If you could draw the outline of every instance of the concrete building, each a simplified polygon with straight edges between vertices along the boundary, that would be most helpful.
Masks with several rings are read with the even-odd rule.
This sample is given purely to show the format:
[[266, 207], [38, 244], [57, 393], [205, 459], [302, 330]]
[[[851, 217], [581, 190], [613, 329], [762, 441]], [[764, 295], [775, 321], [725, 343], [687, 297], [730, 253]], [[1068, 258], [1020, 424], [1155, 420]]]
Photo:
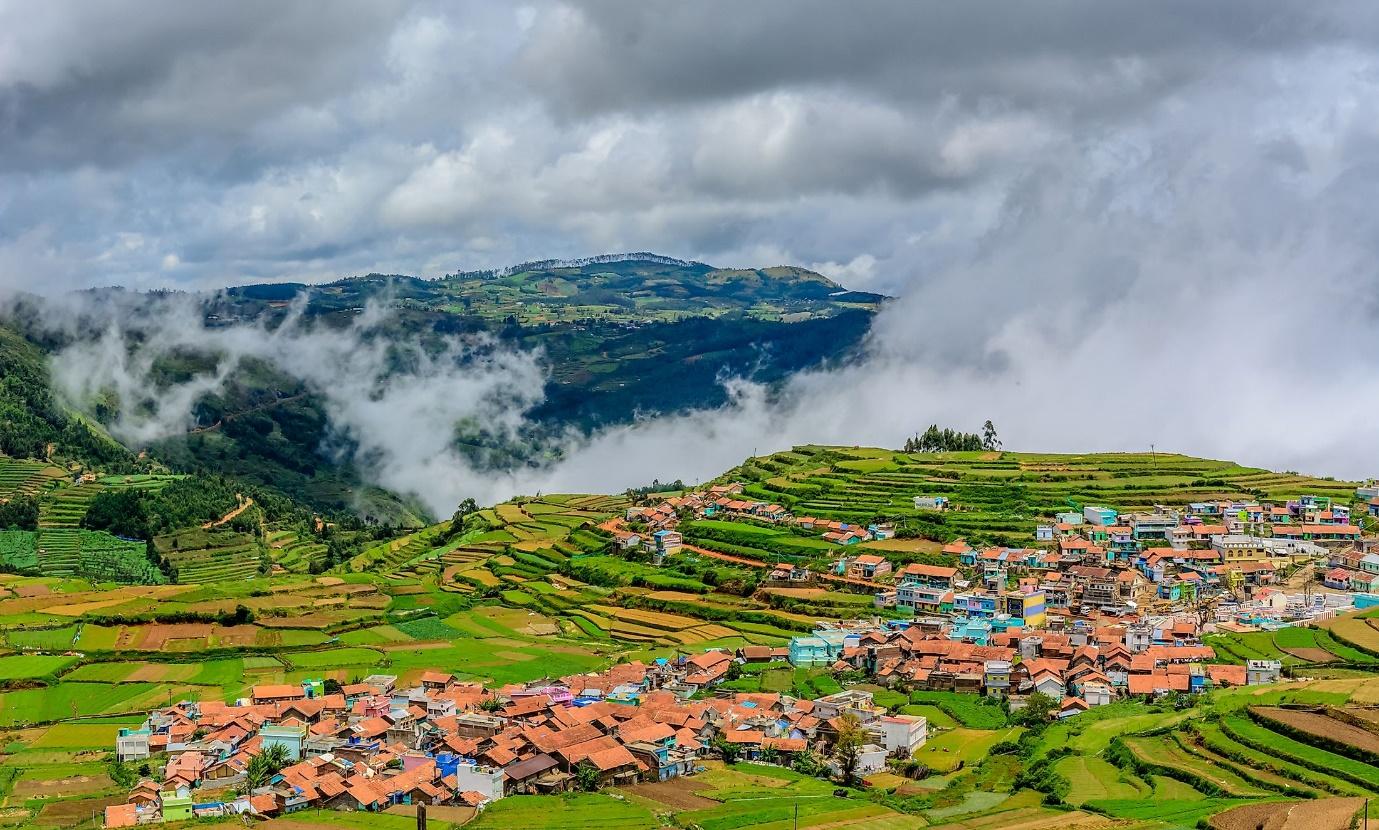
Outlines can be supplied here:
[[283, 746], [288, 758], [293, 762], [301, 760], [304, 756], [304, 747], [309, 729], [303, 724], [292, 725], [280, 724], [264, 724], [259, 731], [259, 736], [265, 751], [271, 747], [277, 745]]
[[150, 757], [150, 742], [151, 732], [147, 729], [137, 729], [121, 728], [118, 733], [116, 743], [116, 749], [117, 759], [122, 762], [142, 760]]
[[871, 727], [877, 742], [890, 754], [906, 758], [911, 757], [915, 751], [922, 747], [927, 742], [927, 719], [921, 716], [883, 716]]
[[457, 765], [454, 773], [457, 783], [455, 789], [459, 792], [477, 792], [488, 798], [495, 800], [504, 798], [504, 773], [503, 768], [484, 766], [471, 762], [462, 762]]

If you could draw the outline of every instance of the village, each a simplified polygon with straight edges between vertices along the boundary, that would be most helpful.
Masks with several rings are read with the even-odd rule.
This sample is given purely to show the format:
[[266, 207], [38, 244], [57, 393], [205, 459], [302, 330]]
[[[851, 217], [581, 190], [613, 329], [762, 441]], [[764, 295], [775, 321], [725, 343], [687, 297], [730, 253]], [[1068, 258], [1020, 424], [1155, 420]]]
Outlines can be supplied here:
[[[821, 584], [871, 595], [872, 616], [823, 622], [780, 647], [748, 646], [616, 664], [603, 671], [491, 688], [457, 678], [460, 665], [423, 672], [413, 685], [382, 673], [344, 684], [331, 680], [259, 686], [236, 702], [187, 701], [153, 712], [141, 727], [120, 730], [116, 759], [146, 773], [124, 802], [106, 808], [107, 828], [234, 814], [269, 818], [310, 808], [376, 812], [398, 805], [458, 805], [480, 810], [498, 799], [664, 781], [701, 772], [705, 763], [728, 760], [781, 765], [846, 782], [906, 766], [932, 735], [926, 717], [892, 712], [867, 689], [969, 694], [1017, 711], [1030, 706], [1048, 720], [1066, 719], [1125, 698], [1156, 699], [1280, 681], [1285, 673], [1279, 659], [1224, 662], [1203, 638], [1215, 633], [1305, 625], [1378, 601], [1379, 555], [1343, 506], [1308, 496], [1279, 505], [1208, 501], [1126, 515], [1091, 505], [1039, 525], [1030, 548], [975, 548], [960, 540], [940, 547], [950, 566], [913, 562], [896, 567], [885, 555], [855, 553], [856, 545], [895, 534], [885, 523], [861, 527], [791, 515], [778, 505], [745, 501], [738, 483], [646, 502], [601, 525], [617, 550], [661, 563], [691, 550], [679, 530], [682, 522], [709, 517], [787, 527], [823, 538], [838, 550], [821, 564], [765, 563], [764, 586]], [[733, 690], [728, 682], [764, 665], [828, 673], [844, 681], [839, 691], [814, 697]], [[916, 510], [960, 509], [944, 498], [915, 497]], [[1356, 496], [1379, 512], [1379, 491], [1363, 488]]]

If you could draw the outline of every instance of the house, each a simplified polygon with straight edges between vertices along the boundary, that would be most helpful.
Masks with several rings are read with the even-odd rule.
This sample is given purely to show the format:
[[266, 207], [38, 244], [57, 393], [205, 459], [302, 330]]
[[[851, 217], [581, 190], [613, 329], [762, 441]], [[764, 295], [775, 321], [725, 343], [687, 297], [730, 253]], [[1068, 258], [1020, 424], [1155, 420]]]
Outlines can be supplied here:
[[789, 563], [778, 563], [768, 574], [768, 582], [785, 582], [802, 583], [811, 581], [811, 573], [807, 565], [796, 565]]
[[563, 792], [571, 776], [559, 770], [557, 761], [548, 754], [542, 753], [526, 760], [515, 763], [504, 768], [505, 790], [507, 795], [524, 794], [550, 794]]
[[306, 698], [306, 692], [300, 685], [288, 684], [253, 685], [251, 692], [251, 702], [255, 705], [271, 704], [280, 702], [300, 700]]
[[988, 694], [1007, 694], [1011, 684], [1012, 663], [1008, 660], [986, 660], [983, 665], [983, 685]]
[[1062, 700], [1066, 693], [1066, 686], [1062, 678], [1058, 673], [1048, 670], [1041, 670], [1032, 675], [1030, 679], [1034, 691], [1042, 693], [1055, 700]]
[[682, 533], [670, 530], [660, 530], [652, 535], [655, 552], [665, 555], [672, 554], [680, 550], [683, 544]]
[[792, 638], [789, 645], [789, 661], [792, 665], [807, 667], [812, 666], [831, 665], [841, 655], [846, 639], [845, 632], [827, 630], [817, 631], [812, 635]]
[[899, 585], [918, 585], [945, 590], [952, 590], [959, 574], [956, 568], [915, 563], [911, 563], [903, 567], [898, 573]]
[[943, 511], [948, 509], [950, 503], [948, 498], [944, 496], [915, 496], [913, 499], [914, 510]]
[[453, 776], [455, 781], [454, 789], [459, 792], [477, 792], [490, 800], [498, 800], [505, 796], [505, 778], [503, 769], [479, 764], [468, 760], [457, 763]]
[[686, 659], [684, 665], [686, 671], [685, 682], [700, 687], [714, 684], [723, 679], [733, 661], [733, 656], [723, 651], [711, 650]]
[[827, 541], [837, 545], [848, 546], [855, 545], [867, 540], [866, 536], [859, 532], [843, 529], [832, 531], [823, 534], [822, 538]]
[[1341, 590], [1350, 590], [1350, 578], [1352, 572], [1343, 567], [1337, 567], [1329, 570], [1325, 573], [1322, 581], [1325, 587]]
[[139, 729], [121, 728], [118, 732], [116, 742], [116, 749], [117, 759], [122, 762], [142, 760], [150, 757], [150, 747], [151, 729]]
[[916, 715], [885, 715], [870, 727], [874, 738], [889, 753], [901, 758], [910, 758], [929, 738], [929, 719]]
[[891, 563], [882, 556], [871, 554], [865, 554], [855, 557], [848, 566], [848, 575], [855, 578], [872, 579], [880, 574], [889, 573], [892, 569]]
[[445, 690], [455, 683], [455, 678], [453, 674], [436, 671], [425, 671], [420, 678], [420, 684], [423, 690], [433, 693], [441, 692]]
[[104, 816], [104, 828], [119, 828], [134, 827], [142, 823], [148, 823], [154, 821], [153, 812], [146, 813], [136, 804], [117, 804], [105, 807]]
[[1097, 526], [1108, 527], [1116, 524], [1117, 516], [1117, 511], [1106, 507], [1089, 506], [1083, 508], [1083, 518], [1086, 523]]
[[1282, 661], [1274, 660], [1246, 660], [1246, 685], [1257, 685], [1278, 682], [1281, 676]]
[[[856, 765], [853, 773], [861, 778], [885, 770], [888, 754], [884, 747], [873, 744], [865, 744], [859, 751]], [[833, 759], [828, 762], [830, 770], [834, 776], [841, 776], [843, 771], [841, 766], [837, 760]]]
[[260, 727], [258, 735], [261, 742], [262, 749], [266, 751], [274, 746], [282, 746], [289, 760], [294, 762], [299, 761], [303, 758], [304, 745], [307, 738], [308, 730], [306, 724], [272, 724], [266, 723]]
[[1114, 698], [1112, 688], [1108, 683], [1099, 682], [1087, 682], [1082, 685], [1082, 698], [1090, 708], [1110, 704]]
[[194, 817], [192, 809], [193, 801], [189, 794], [180, 794], [176, 791], [165, 791], [160, 794], [161, 816], [164, 823], [188, 820]]

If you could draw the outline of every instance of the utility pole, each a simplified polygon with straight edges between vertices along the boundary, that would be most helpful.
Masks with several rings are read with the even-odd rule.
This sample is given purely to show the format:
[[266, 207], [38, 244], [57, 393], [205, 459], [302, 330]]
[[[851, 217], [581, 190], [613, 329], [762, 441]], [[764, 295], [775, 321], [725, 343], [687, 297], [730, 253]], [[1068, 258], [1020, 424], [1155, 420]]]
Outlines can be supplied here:
[[[794, 804], [794, 830], [798, 830], [799, 826], [798, 822], [799, 816], [799, 802], [797, 797]], [[1368, 830], [1367, 825], [1365, 830]], [[1366, 811], [1367, 813], [1367, 806]]]

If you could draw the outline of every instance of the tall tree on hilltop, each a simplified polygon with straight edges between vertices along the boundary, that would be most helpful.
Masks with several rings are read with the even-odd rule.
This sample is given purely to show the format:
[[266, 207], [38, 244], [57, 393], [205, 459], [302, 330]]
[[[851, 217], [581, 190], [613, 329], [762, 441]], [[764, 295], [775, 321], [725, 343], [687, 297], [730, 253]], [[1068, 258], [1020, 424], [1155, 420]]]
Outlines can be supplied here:
[[984, 422], [982, 429], [982, 440], [983, 448], [990, 451], [999, 450], [1002, 445], [997, 435], [996, 429], [992, 421], [989, 419]]

